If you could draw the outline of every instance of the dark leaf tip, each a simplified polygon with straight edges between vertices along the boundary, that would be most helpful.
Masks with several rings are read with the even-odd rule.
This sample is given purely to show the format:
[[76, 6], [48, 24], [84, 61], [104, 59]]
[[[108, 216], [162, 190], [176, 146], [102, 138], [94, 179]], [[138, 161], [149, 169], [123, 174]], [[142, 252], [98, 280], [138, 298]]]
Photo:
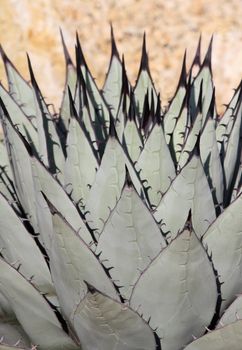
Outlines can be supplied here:
[[205, 66], [208, 67], [211, 71], [211, 64], [212, 54], [213, 38], [213, 34], [211, 37], [207, 51], [202, 65], [204, 68]]
[[28, 54], [29, 53], [26, 53], [28, 65], [28, 67], [30, 75], [31, 83], [34, 88], [35, 89], [39, 90], [39, 88], [36, 80], [34, 74], [30, 58]]
[[117, 136], [114, 120], [113, 118], [110, 114], [110, 121], [109, 132], [109, 136], [113, 138], [117, 138]]
[[187, 83], [187, 79], [186, 64], [186, 49], [184, 55], [183, 59], [182, 68], [181, 72], [178, 86], [182, 87], [180, 86], [186, 87]]
[[65, 59], [66, 63], [66, 65], [71, 65], [73, 64], [69, 53], [65, 42], [63, 33], [61, 28], [59, 29], [60, 31], [61, 41], [63, 49]]
[[197, 107], [198, 111], [198, 112], [202, 113], [203, 97], [203, 81], [201, 81], [199, 94]]
[[140, 67], [140, 71], [144, 70], [149, 71], [149, 67], [148, 56], [146, 48], [146, 34], [144, 31], [143, 40], [142, 49], [141, 62]]
[[196, 65], [201, 66], [201, 45], [202, 35], [200, 34], [197, 47], [193, 61], [192, 66], [192, 67]]
[[157, 104], [155, 113], [154, 118], [155, 116], [155, 122], [159, 125], [161, 125], [161, 107], [160, 92], [157, 97]]
[[118, 51], [115, 39], [113, 27], [111, 22], [110, 24], [111, 40], [111, 53], [112, 57], [115, 56], [116, 56], [119, 61], [120, 61], [120, 57]]
[[10, 62], [10, 61], [3, 48], [1, 44], [0, 46], [0, 53], [4, 62], [5, 63]]
[[134, 187], [133, 186], [133, 185], [129, 171], [127, 165], [125, 165], [125, 185], [129, 187], [130, 188]]
[[80, 42], [79, 37], [77, 31], [76, 34], [76, 55], [77, 63], [76, 61], [77, 66], [83, 65], [81, 66], [87, 66], [83, 52]]
[[135, 102], [134, 93], [132, 90], [130, 97], [130, 104], [128, 113], [128, 117], [130, 121], [135, 121], [136, 117], [136, 111]]
[[216, 107], [215, 89], [215, 87], [213, 87], [213, 91], [212, 95], [211, 100], [208, 111], [208, 118], [212, 118], [213, 120], [214, 114], [214, 110]]
[[69, 99], [70, 111], [70, 116], [73, 117], [77, 117], [77, 114], [76, 109], [74, 103], [74, 102], [71, 91], [69, 85], [68, 88], [68, 95]]
[[122, 85], [121, 94], [128, 95], [129, 93], [129, 86], [128, 79], [126, 71], [124, 56], [122, 56]]
[[197, 137], [196, 143], [194, 149], [194, 155], [198, 157], [200, 157], [200, 139], [201, 137], [200, 132]]

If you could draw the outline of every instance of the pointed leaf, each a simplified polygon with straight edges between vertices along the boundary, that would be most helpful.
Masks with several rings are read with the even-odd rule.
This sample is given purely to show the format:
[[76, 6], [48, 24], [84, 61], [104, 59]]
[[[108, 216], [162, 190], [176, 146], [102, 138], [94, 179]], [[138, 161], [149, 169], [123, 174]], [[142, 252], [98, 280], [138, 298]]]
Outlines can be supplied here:
[[100, 259], [107, 259], [107, 264], [114, 267], [110, 272], [111, 276], [114, 280], [118, 280], [118, 283], [122, 286], [121, 293], [125, 299], [129, 299], [133, 286], [140, 274], [147, 266], [150, 262], [166, 245], [165, 241], [152, 215], [142, 201], [132, 186], [126, 185], [123, 190], [120, 198], [116, 206], [113, 210], [105, 225], [98, 241], [97, 250], [97, 254], [101, 253]]
[[205, 122], [205, 118], [206, 116], [211, 102], [213, 91], [214, 86], [213, 85], [212, 75], [210, 70], [208, 66], [203, 66], [198, 75], [195, 79], [193, 83], [195, 105], [197, 105], [199, 97], [201, 84], [202, 81], [203, 91], [202, 97], [203, 99], [202, 111], [203, 117], [203, 123]]
[[130, 159], [134, 162], [138, 159], [140, 154], [143, 147], [141, 136], [139, 132], [136, 124], [134, 120], [130, 120], [128, 119], [125, 126], [124, 131], [124, 136], [123, 134], [124, 139]]
[[51, 271], [58, 298], [62, 309], [67, 320], [72, 323], [73, 319], [72, 318], [78, 306], [88, 292], [86, 283], [92, 284], [101, 291], [106, 294], [115, 299], [119, 299], [117, 293], [111, 280], [108, 276], [97, 257], [91, 250], [89, 246], [82, 240], [68, 223], [64, 219], [59, 213], [53, 213], [52, 217], [53, 223], [53, 236], [50, 257], [50, 263]]
[[31, 78], [34, 94], [36, 110], [36, 118], [39, 140], [39, 155], [42, 161], [50, 170], [54, 174], [56, 174], [60, 181], [63, 182], [63, 178], [64, 156], [62, 147], [59, 136], [56, 129], [56, 126], [52, 117], [45, 102], [34, 76], [29, 57], [28, 56], [28, 61]]
[[31, 122], [11, 96], [4, 88], [0, 83], [0, 96], [5, 106], [13, 125], [17, 126], [18, 129], [21, 133], [36, 150], [37, 151], [39, 147], [39, 143], [38, 136], [36, 129]]
[[31, 163], [29, 152], [26, 147], [29, 147], [27, 143], [20, 133], [15, 129], [10, 120], [6, 110], [4, 112], [3, 127], [9, 159], [11, 163], [12, 172], [14, 177], [14, 184], [17, 195], [24, 210], [34, 229], [35, 233], [39, 233], [39, 227], [37, 219], [35, 207], [34, 192], [34, 187], [32, 174]]
[[140, 277], [135, 286], [130, 300], [130, 304], [133, 309], [138, 309], [145, 319], [150, 318], [150, 324], [152, 328], [157, 327], [156, 333], [161, 337], [161, 347], [165, 350], [177, 350], [193, 339], [192, 335], [198, 336], [203, 334], [206, 325], [210, 323], [214, 313], [217, 299], [217, 291], [216, 282], [213, 270], [206, 253], [197, 237], [192, 231], [184, 230], [177, 238], [154, 259]]
[[13, 64], [8, 58], [2, 48], [0, 46], [0, 52], [2, 56], [4, 62], [8, 80], [9, 87], [9, 91], [11, 96], [23, 111], [30, 119], [36, 127], [35, 115], [36, 115], [34, 98], [32, 88], [24, 78], [20, 74]]
[[201, 134], [200, 142], [200, 146], [201, 158], [205, 172], [207, 176], [210, 187], [213, 192], [214, 203], [221, 205], [223, 202], [223, 192], [224, 188], [223, 179], [223, 170], [220, 157], [219, 152], [218, 146], [216, 141], [215, 126], [215, 122], [212, 118], [208, 118], [206, 122], [205, 126]]
[[66, 147], [67, 157], [65, 163], [65, 184], [66, 190], [70, 193], [71, 197], [76, 204], [82, 199], [85, 204], [90, 190], [88, 186], [91, 186], [94, 182], [96, 174], [96, 170], [98, 169], [98, 163], [96, 159], [92, 148], [82, 128], [78, 122], [75, 117], [71, 117], [69, 125], [69, 129], [67, 139], [67, 143]]
[[201, 42], [202, 38], [200, 33], [200, 35], [198, 41], [197, 47], [194, 58], [191, 65], [189, 73], [190, 76], [194, 78], [197, 74], [201, 66]]
[[103, 350], [109, 349], [122, 350], [156, 350], [156, 345], [155, 338], [152, 330], [146, 322], [135, 312], [127, 306], [111, 299], [96, 291], [94, 292], [89, 292], [84, 299], [78, 306], [73, 317], [74, 326], [78, 333], [80, 339], [82, 339], [82, 350], [89, 350], [96, 349]]
[[88, 94], [88, 95], [95, 110], [104, 128], [105, 128], [104, 133], [105, 134], [109, 127], [109, 111], [106, 103], [101, 92], [98, 88], [94, 79], [92, 76], [90, 71], [86, 63], [80, 44], [79, 40], [77, 35], [76, 55], [77, 59], [77, 71], [80, 67], [81, 72], [79, 72], [79, 74], [81, 73], [85, 82], [86, 87]]
[[134, 88], [134, 92], [136, 107], [138, 114], [139, 118], [141, 118], [143, 110], [144, 103], [145, 97], [148, 90], [148, 98], [149, 104], [151, 101], [151, 97], [153, 93], [155, 106], [157, 103], [157, 96], [153, 82], [151, 76], [149, 68], [148, 60], [148, 56], [146, 50], [146, 38], [144, 33], [143, 42], [142, 53], [140, 67], [136, 84]]
[[162, 230], [167, 235], [168, 240], [175, 238], [179, 232], [181, 232], [185, 224], [189, 211], [191, 208], [191, 203], [194, 196], [194, 185], [196, 174], [197, 165], [198, 161], [197, 161], [196, 157], [192, 157], [190, 161], [186, 165], [177, 176], [176, 176], [167, 192], [163, 196], [154, 213], [155, 220], [160, 223]]
[[137, 163], [136, 169], [141, 171], [140, 175], [142, 180], [147, 180], [148, 185], [151, 187], [148, 192], [149, 199], [152, 205], [157, 206], [160, 201], [162, 194], [164, 194], [170, 186], [171, 182], [175, 177], [175, 169], [173, 161], [168, 147], [166, 143], [162, 126], [156, 122], [145, 144]]
[[70, 199], [67, 194], [61, 186], [48, 171], [37, 159], [33, 158], [33, 165], [35, 169], [37, 175], [36, 182], [36, 191], [38, 192], [42, 191], [45, 195], [57, 209], [62, 215], [72, 226], [78, 233], [83, 240], [88, 244], [93, 241], [91, 235], [77, 210], [75, 206]]
[[210, 41], [208, 49], [205, 57], [201, 67], [196, 77], [194, 78], [191, 89], [191, 110], [195, 110], [199, 100], [199, 96], [201, 92], [201, 85], [202, 87], [202, 114], [203, 116], [202, 121], [202, 125], [204, 124], [209, 108], [212, 99], [214, 86], [213, 81], [211, 65], [211, 56], [213, 36]]
[[118, 138], [121, 143], [123, 139], [124, 127], [125, 129], [125, 122], [127, 113], [127, 109], [125, 112], [123, 109], [123, 100], [126, 99], [126, 96], [122, 96], [121, 99], [119, 108], [117, 112], [117, 116], [115, 122], [115, 126]]
[[216, 217], [216, 213], [213, 200], [212, 194], [201, 162], [200, 157], [199, 157], [197, 165], [195, 182], [194, 183], [194, 193], [192, 201], [192, 206], [191, 206], [193, 218], [193, 224], [194, 230], [197, 236], [201, 238], [203, 234], [207, 231], [208, 227], [215, 221]]
[[109, 67], [108, 72], [106, 76], [105, 82], [102, 90], [104, 98], [108, 104], [113, 116], [116, 117], [117, 112], [120, 99], [122, 84], [122, 64], [120, 60], [115, 41], [113, 32], [113, 28], [111, 26], [111, 43], [112, 49]]
[[170, 187], [161, 200], [154, 213], [154, 217], [160, 224], [165, 234], [168, 234], [167, 238], [172, 239], [182, 230], [186, 221], [190, 209], [192, 210], [193, 216], [193, 223], [195, 232], [199, 238], [204, 234], [208, 227], [216, 218], [215, 210], [211, 193], [200, 159], [195, 154], [173, 181]]
[[86, 209], [91, 214], [87, 217], [89, 225], [94, 229], [97, 229], [98, 233], [102, 231], [104, 224], [108, 217], [110, 212], [114, 207], [121, 194], [121, 191], [123, 187], [125, 178], [125, 161], [123, 151], [120, 144], [114, 136], [110, 136], [106, 145], [105, 151], [99, 168], [96, 174], [95, 181], [89, 193], [86, 205]]
[[120, 99], [116, 115], [115, 116], [115, 126], [118, 138], [121, 143], [123, 139], [123, 133], [128, 114], [131, 106], [130, 103], [130, 84], [129, 84], [127, 76], [125, 66], [124, 59], [123, 57], [122, 64], [122, 91], [121, 89]]
[[82, 70], [78, 70], [80, 76], [78, 80], [76, 97], [75, 98], [75, 106], [79, 107], [79, 112], [80, 120], [83, 124], [84, 131], [86, 130], [88, 137], [90, 141], [94, 146], [102, 157], [104, 149], [104, 145], [107, 138], [107, 122], [103, 119], [102, 112], [102, 107], [96, 105], [93, 101], [93, 97], [89, 94], [86, 83], [82, 75]]
[[73, 64], [66, 46], [62, 32], [63, 31], [60, 31], [63, 49], [65, 58], [66, 70], [66, 77], [64, 90], [60, 110], [60, 117], [62, 120], [64, 124], [65, 128], [65, 130], [68, 130], [69, 121], [70, 117], [70, 110], [69, 95], [68, 88], [70, 89], [72, 96], [74, 96], [77, 80], [77, 74], [76, 69]]
[[184, 146], [185, 141], [187, 137], [188, 130], [190, 126], [189, 123], [190, 122], [188, 112], [187, 106], [185, 105], [182, 109], [180, 114], [178, 117], [172, 136], [172, 147], [174, 156], [177, 163], [179, 162], [181, 153]]
[[170, 142], [171, 136], [174, 131], [177, 120], [182, 108], [184, 99], [186, 94], [186, 87], [187, 89], [186, 82], [186, 54], [185, 52], [182, 69], [179, 82], [174, 96], [170, 103], [168, 108], [164, 116], [163, 122], [164, 124], [164, 131], [167, 144], [171, 143]]
[[[95, 111], [93, 106], [89, 104], [87, 96], [86, 97], [85, 92], [80, 84], [77, 84], [77, 88], [76, 92], [75, 101], [73, 101], [72, 95], [69, 89], [69, 101], [71, 112], [71, 116], [75, 116], [77, 120], [79, 120], [82, 128], [85, 133], [88, 140], [93, 146], [96, 152], [97, 155], [98, 151], [98, 146], [97, 148], [98, 138], [97, 133], [94, 127], [95, 115]], [[92, 121], [92, 119], [93, 114], [94, 115], [94, 119]], [[79, 110], [79, 115], [78, 113]]]
[[69, 87], [72, 94], [73, 95], [74, 95], [76, 86], [76, 78], [77, 80], [76, 74], [76, 70], [74, 66], [70, 64], [68, 64], [66, 68], [67, 72], [66, 73], [66, 81], [63, 96], [63, 98], [60, 110], [60, 116], [62, 119], [65, 126], [65, 129], [68, 130], [68, 126], [70, 117], [70, 106], [68, 94], [68, 89]]
[[189, 156], [194, 149], [195, 146], [202, 127], [202, 117], [203, 119], [202, 113], [198, 111], [197, 115], [193, 124], [188, 134], [181, 152], [180, 157], [177, 168], [180, 169], [184, 167], [184, 166], [187, 162], [189, 158]]

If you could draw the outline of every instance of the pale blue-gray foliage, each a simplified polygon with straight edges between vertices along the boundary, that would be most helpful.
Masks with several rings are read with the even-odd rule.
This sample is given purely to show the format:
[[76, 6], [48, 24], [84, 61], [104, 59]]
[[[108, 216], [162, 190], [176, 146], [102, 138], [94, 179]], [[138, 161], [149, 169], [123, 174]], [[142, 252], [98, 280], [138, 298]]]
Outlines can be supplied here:
[[128, 82], [124, 61], [120, 59], [111, 27], [112, 50], [109, 68], [102, 90], [98, 88], [85, 60], [78, 36], [76, 44], [76, 63], [72, 61], [61, 33], [66, 65], [66, 80], [59, 115], [53, 115], [44, 99], [34, 76], [34, 71], [28, 58], [31, 83], [25, 81], [1, 49], [9, 84], [9, 91], [0, 84], [0, 115], [4, 136], [0, 143], [0, 350], [30, 350], [33, 344], [40, 350], [179, 350], [184, 348], [188, 350], [241, 350], [241, 330], [242, 246], [241, 185], [242, 181], [241, 150], [242, 88], [240, 84], [222, 117], [217, 116], [211, 65], [211, 42], [202, 64], [200, 54], [200, 40], [195, 58], [187, 74], [185, 54], [177, 88], [168, 106], [163, 110], [150, 71], [144, 34], [141, 62], [137, 80], [134, 87]]

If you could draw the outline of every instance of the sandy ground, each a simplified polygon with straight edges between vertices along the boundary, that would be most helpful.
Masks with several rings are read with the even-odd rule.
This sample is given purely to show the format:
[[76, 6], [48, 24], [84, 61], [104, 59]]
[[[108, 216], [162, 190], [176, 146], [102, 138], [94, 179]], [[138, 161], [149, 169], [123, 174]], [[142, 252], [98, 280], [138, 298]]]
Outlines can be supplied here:
[[[26, 60], [26, 51], [30, 54], [38, 82], [49, 102], [53, 101], [58, 108], [62, 93], [64, 81], [64, 64], [59, 33], [59, 26], [63, 30], [67, 44], [73, 57], [74, 53], [75, 31], [78, 31], [87, 61], [101, 88], [108, 65], [110, 53], [109, 38], [109, 22], [112, 21], [120, 54], [124, 53], [129, 77], [134, 83], [139, 65], [141, 44], [143, 32], [147, 32], [147, 44], [150, 61], [150, 67], [155, 84], [161, 93], [163, 105], [171, 97], [176, 87], [181, 66], [181, 62], [185, 47], [188, 52], [188, 64], [192, 59], [199, 35], [202, 32], [203, 40], [202, 51], [205, 51], [211, 35], [214, 34], [213, 62], [214, 75], [219, 111], [223, 109], [222, 104], [227, 103], [232, 94], [232, 89], [238, 85], [242, 76], [242, 0], [236, 0], [169, 0], [124, 0], [120, 1], [112, 0], [89, 1], [85, 0], [0, 0], [0, 41], [9, 56], [20, 71], [28, 79]], [[0, 63], [0, 79], [5, 83], [4, 67]]]

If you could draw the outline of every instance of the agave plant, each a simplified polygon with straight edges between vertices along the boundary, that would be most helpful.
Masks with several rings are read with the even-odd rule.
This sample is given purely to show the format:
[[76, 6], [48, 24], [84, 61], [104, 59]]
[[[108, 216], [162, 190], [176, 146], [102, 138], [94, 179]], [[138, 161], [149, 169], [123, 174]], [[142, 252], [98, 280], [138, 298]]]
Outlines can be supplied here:
[[187, 72], [185, 55], [176, 92], [167, 107], [161, 107], [160, 98], [152, 81], [144, 37], [140, 68], [135, 86], [131, 86], [126, 74], [124, 59], [121, 61], [111, 29], [112, 54], [108, 71], [102, 90], [98, 88], [86, 62], [77, 35], [76, 48], [76, 64], [74, 65], [62, 37], [66, 66], [66, 82], [59, 114], [45, 102], [35, 78], [29, 57], [28, 61], [31, 83], [25, 81], [1, 48], [10, 90], [0, 86], [1, 120], [4, 136], [0, 144], [0, 338], [0, 350], [23, 349], [56, 350], [156, 350], [206, 350], [241, 350], [242, 336], [242, 205], [241, 185], [242, 179], [241, 155], [242, 83], [236, 90], [223, 115], [217, 114], [211, 66], [212, 39], [202, 63], [200, 52], [200, 39], [193, 63]]

